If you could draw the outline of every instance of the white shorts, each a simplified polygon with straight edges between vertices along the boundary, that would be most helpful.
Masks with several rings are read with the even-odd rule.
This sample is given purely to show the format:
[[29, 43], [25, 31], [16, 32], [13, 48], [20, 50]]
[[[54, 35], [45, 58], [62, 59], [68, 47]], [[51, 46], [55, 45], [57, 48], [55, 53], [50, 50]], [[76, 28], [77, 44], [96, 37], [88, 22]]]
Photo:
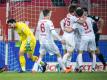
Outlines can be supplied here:
[[75, 41], [74, 36], [68, 36], [64, 35], [63, 34], [62, 39], [65, 40], [66, 45], [65, 46], [68, 52], [69, 51], [76, 49], [75, 48]]
[[55, 41], [50, 41], [48, 42], [49, 41], [41, 43], [40, 44], [40, 51], [39, 49], [40, 54], [46, 54], [47, 51], [50, 55], [59, 54], [60, 52], [57, 46], [54, 42]]
[[87, 51], [88, 50], [96, 50], [96, 47], [95, 38], [83, 37], [81, 37], [80, 45], [79, 50]]

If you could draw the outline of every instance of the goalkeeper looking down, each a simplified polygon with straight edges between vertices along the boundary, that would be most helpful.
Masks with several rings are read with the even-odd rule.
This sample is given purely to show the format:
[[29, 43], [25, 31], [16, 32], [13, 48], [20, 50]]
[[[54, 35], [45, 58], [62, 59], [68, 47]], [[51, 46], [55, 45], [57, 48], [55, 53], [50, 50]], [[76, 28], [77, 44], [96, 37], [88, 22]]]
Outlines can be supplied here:
[[[16, 22], [16, 20], [14, 19], [9, 19], [7, 22], [8, 26], [14, 29], [18, 34], [20, 38], [21, 44], [19, 52], [19, 60], [21, 67], [22, 71], [21, 69], [21, 72], [26, 71], [26, 66], [25, 68], [26, 63], [25, 56], [24, 58], [24, 53], [27, 53], [27, 57], [33, 61], [34, 61], [34, 62], [38, 60], [38, 57], [37, 56], [33, 56], [34, 51], [35, 49], [36, 43], [36, 39], [33, 33], [28, 26], [28, 25], [22, 22]], [[44, 65], [44, 62], [41, 62], [41, 65]]]

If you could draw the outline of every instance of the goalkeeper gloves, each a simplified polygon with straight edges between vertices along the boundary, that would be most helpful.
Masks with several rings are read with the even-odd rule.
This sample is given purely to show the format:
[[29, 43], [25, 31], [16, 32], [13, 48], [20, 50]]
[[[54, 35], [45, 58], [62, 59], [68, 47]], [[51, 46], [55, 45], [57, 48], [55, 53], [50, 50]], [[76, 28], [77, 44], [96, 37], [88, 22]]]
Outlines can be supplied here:
[[21, 41], [16, 41], [15, 46], [16, 47], [20, 47], [21, 45]]
[[31, 51], [30, 42], [30, 37], [28, 37], [26, 45], [26, 51]]
[[27, 42], [26, 45], [26, 51], [31, 51], [30, 42]]

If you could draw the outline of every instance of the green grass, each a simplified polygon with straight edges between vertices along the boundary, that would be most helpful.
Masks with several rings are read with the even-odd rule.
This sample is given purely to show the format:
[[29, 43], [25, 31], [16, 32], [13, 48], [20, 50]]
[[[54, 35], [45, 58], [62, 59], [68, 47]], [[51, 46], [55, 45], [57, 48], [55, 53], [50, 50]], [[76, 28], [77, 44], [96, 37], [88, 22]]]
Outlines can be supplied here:
[[81, 73], [75, 73], [73, 72], [68, 74], [64, 73], [47, 73], [49, 72], [45, 73], [32, 73], [34, 74], [30, 73], [23, 73], [9, 72], [2, 72], [4, 73], [0, 73], [0, 80], [107, 80], [107, 72], [97, 72], [91, 73], [87, 72]]

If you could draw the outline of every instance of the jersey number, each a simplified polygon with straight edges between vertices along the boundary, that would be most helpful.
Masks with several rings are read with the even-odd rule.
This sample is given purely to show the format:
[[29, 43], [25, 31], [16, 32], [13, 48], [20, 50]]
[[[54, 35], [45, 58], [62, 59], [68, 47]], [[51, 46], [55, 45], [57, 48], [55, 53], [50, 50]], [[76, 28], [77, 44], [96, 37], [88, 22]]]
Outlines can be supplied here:
[[41, 23], [40, 28], [41, 28], [41, 32], [45, 32], [45, 30], [44, 23]]
[[84, 30], [88, 30], [88, 26], [86, 22], [84, 23], [83, 24]]
[[70, 18], [66, 18], [65, 23], [66, 26], [70, 26]]

